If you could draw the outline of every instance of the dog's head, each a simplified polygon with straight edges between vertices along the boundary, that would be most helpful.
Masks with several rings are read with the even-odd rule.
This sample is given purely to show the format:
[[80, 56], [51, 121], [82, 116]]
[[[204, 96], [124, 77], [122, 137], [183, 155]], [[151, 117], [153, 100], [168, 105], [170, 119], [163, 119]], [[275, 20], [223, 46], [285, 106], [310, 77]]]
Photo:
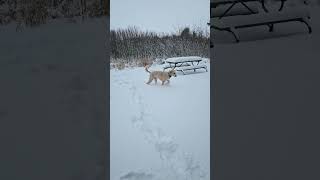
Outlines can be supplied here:
[[171, 70], [167, 73], [171, 76], [169, 77], [175, 76], [173, 77], [177, 77], [176, 72], [176, 70], [174, 69]]

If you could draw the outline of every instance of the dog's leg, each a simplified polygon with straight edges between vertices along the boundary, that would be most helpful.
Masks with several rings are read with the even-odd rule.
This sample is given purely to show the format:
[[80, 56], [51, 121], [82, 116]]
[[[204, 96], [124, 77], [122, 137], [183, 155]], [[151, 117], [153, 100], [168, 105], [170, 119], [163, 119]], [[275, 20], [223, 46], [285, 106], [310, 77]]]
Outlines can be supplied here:
[[145, 84], [150, 84], [152, 81], [153, 79], [150, 75], [148, 82]]
[[166, 81], [162, 81], [162, 85], [164, 85], [164, 82]]
[[157, 84], [157, 78], [153, 79], [155, 80], [155, 84]]
[[167, 83], [168, 85], [170, 82], [168, 78]]

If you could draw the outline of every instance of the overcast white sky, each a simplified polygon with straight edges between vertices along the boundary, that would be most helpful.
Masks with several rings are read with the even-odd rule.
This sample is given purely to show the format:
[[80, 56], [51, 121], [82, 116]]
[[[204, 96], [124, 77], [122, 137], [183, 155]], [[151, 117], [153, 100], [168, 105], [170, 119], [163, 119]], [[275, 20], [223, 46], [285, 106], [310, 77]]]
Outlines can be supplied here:
[[184, 27], [187, 25], [191, 27], [195, 25], [200, 26], [206, 28], [207, 24], [209, 21], [209, 0], [110, 0], [110, 23], [111, 29], [124, 28], [131, 26], [136, 26], [143, 30], [147, 30], [159, 32], [172, 32], [176, 31], [180, 27]]

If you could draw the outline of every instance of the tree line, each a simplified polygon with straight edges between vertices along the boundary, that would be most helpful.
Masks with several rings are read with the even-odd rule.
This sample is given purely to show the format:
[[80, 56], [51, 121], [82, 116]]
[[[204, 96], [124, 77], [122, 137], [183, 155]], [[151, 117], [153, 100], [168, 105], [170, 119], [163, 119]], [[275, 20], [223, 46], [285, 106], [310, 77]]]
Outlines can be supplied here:
[[135, 27], [130, 27], [123, 29], [111, 30], [110, 34], [111, 52], [111, 61], [115, 63], [118, 59], [122, 61], [124, 60], [128, 62], [137, 60], [146, 59], [163, 59], [171, 57], [184, 56], [194, 56], [209, 57], [209, 34], [208, 30], [204, 30], [199, 28], [192, 30], [188, 27], [183, 28], [172, 34], [161, 35], [154, 32], [142, 31]]
[[109, 0], [0, 0], [0, 24], [7, 24], [13, 22], [22, 23], [28, 26], [33, 26], [46, 23], [50, 19], [65, 18], [69, 18], [79, 16], [83, 17], [83, 19], [86, 17], [97, 17], [107, 15], [109, 15]]

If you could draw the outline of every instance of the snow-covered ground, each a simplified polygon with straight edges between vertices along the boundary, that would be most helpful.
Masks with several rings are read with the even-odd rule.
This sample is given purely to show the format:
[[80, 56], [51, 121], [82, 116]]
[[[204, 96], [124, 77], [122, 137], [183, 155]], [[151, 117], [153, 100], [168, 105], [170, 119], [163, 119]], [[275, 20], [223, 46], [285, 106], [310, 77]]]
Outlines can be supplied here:
[[104, 136], [106, 120], [105, 110], [106, 87], [105, 78], [100, 78], [106, 75], [103, 63], [106, 59], [105, 39], [107, 30], [107, 17], [88, 20], [81, 23], [68, 23], [64, 20], [60, 20], [34, 28], [27, 28], [20, 32], [15, 32], [15, 25], [0, 26], [0, 80], [1, 84], [0, 97], [0, 119], [1, 163], [7, 166], [1, 170], [0, 179], [57, 179], [61, 180], [73, 178], [78, 179], [95, 179], [105, 175], [105, 155], [106, 149]]
[[[127, 68], [123, 70], [111, 70], [110, 74], [111, 134], [110, 154], [111, 176], [112, 180], [123, 179], [170, 179], [206, 179], [210, 178], [209, 168], [210, 150], [209, 146], [210, 104], [210, 64], [207, 63], [209, 73], [198, 73], [172, 78], [170, 85], [145, 85], [148, 75], [143, 68]], [[92, 115], [77, 104], [90, 101], [90, 106], [97, 108], [97, 102], [91, 101], [95, 98], [102, 104], [98, 97], [86, 97], [87, 93], [80, 89], [69, 88], [69, 83], [81, 81], [87, 88], [96, 87], [92, 91], [99, 89], [93, 80], [101, 76], [90, 70], [84, 65], [77, 67], [73, 64], [84, 63], [95, 63], [105, 58], [105, 41], [100, 40], [105, 37], [106, 30], [103, 18], [79, 24], [56, 22], [20, 32], [15, 32], [14, 24], [0, 28], [0, 64], [2, 84], [1, 109], [0, 115], [6, 119], [14, 117], [23, 119], [34, 112], [44, 112], [36, 115], [38, 119], [44, 118], [58, 128], [68, 124], [74, 128], [86, 128], [88, 122], [92, 122]], [[297, 21], [288, 25], [280, 24], [275, 27], [275, 32], [269, 33], [266, 27], [249, 28], [241, 30], [240, 37], [243, 41], [237, 44], [227, 42], [234, 41], [230, 33], [226, 34], [216, 41], [213, 60], [224, 61], [237, 57], [239, 64], [248, 59], [253, 63], [258, 59], [262, 59], [267, 63], [272, 59], [283, 58], [288, 59], [287, 64], [278, 64], [285, 69], [290, 66], [290, 60], [300, 60], [319, 61], [320, 31], [320, 8], [311, 8], [311, 17], [313, 33], [307, 35], [305, 26]], [[56, 121], [62, 113], [66, 111], [70, 113], [70, 119], [74, 118], [75, 110], [79, 111], [76, 117], [79, 121]], [[81, 164], [88, 160], [79, 161], [82, 154], [76, 155], [73, 151], [68, 152], [62, 147], [55, 147], [68, 154], [70, 158]], [[38, 93], [42, 97], [37, 100], [39, 106], [29, 106], [29, 102], [34, 102], [33, 96]], [[71, 163], [54, 170], [56, 172], [69, 172]], [[12, 91], [25, 94], [17, 102], [12, 100], [18, 97], [10, 96]], [[56, 97], [49, 94], [53, 91], [61, 95]], [[83, 150], [83, 154], [89, 152], [82, 146], [78, 150]], [[23, 79], [24, 84], [11, 84]], [[233, 71], [241, 71], [235, 63]], [[149, 69], [160, 69], [160, 66], [153, 66]], [[318, 71], [318, 67], [314, 67], [309, 71]], [[19, 114], [13, 113], [18, 109], [23, 111]], [[66, 160], [61, 158], [55, 158], [57, 162]], [[61, 139], [67, 137], [67, 133], [61, 135]], [[65, 64], [60, 66], [51, 65], [57, 63]], [[67, 102], [66, 106], [61, 106], [61, 102]], [[302, 62], [301, 68], [307, 68]], [[44, 106], [50, 102], [50, 108]], [[18, 129], [25, 130], [24, 125]], [[48, 117], [48, 113], [56, 115]], [[11, 64], [21, 64], [15, 67]], [[88, 84], [89, 79], [92, 83]]]
[[28, 28], [24, 27], [21, 31], [16, 32], [16, 24], [14, 23], [4, 26], [0, 26], [0, 63], [78, 63], [100, 63], [106, 60], [106, 35], [108, 31], [107, 26], [108, 21], [106, 17], [100, 18], [89, 18], [81, 23], [81, 18], [75, 18], [76, 23], [66, 19], [53, 20], [47, 24], [32, 28]]
[[[267, 26], [240, 29], [240, 43], [234, 43], [233, 37], [229, 33], [224, 36], [212, 35], [215, 45], [211, 52], [211, 62], [217, 62], [216, 73], [217, 79], [216, 83], [218, 100], [214, 103], [219, 104], [220, 109], [216, 116], [223, 122], [217, 122], [218, 134], [224, 140], [215, 142], [215, 157], [218, 157], [217, 166], [220, 170], [214, 172], [216, 179], [230, 178], [235, 179], [279, 179], [287, 179], [291, 176], [296, 175], [296, 179], [311, 179], [319, 174], [309, 170], [313, 168], [313, 163], [308, 162], [317, 158], [317, 152], [308, 150], [313, 148], [305, 148], [302, 141], [306, 140], [307, 146], [313, 145], [316, 130], [311, 127], [315, 118], [317, 95], [319, 77], [320, 43], [320, 7], [312, 7], [311, 12], [311, 23], [313, 30], [312, 34], [308, 34], [306, 26], [302, 23], [297, 22], [278, 24], [274, 26], [274, 32], [268, 32]], [[305, 178], [306, 175], [312, 178]]]
[[[149, 75], [141, 68], [119, 70], [111, 70], [111, 178], [114, 180], [119, 178], [124, 180], [133, 179], [209, 179], [209, 161], [209, 132], [210, 102], [209, 104], [210, 90], [209, 73], [202, 73], [175, 77], [169, 86], [153, 85], [149, 86], [144, 84]], [[277, 67], [281, 72], [281, 68], [288, 69], [290, 62], [303, 62], [308, 63], [319, 60], [319, 53], [317, 49], [320, 44], [320, 8], [316, 6], [309, 8], [311, 15], [312, 34], [308, 34], [306, 26], [299, 22], [292, 22], [275, 25], [274, 32], [268, 32], [268, 28], [263, 26], [243, 29], [239, 30], [241, 43], [236, 44], [231, 34], [227, 32], [213, 32], [215, 47], [213, 53], [213, 60], [225, 62], [229, 67], [224, 71], [242, 71], [238, 67], [246, 63], [258, 67], [249, 72], [260, 74], [255, 71], [269, 67], [269, 63], [276, 63], [278, 59], [286, 59], [287, 63], [281, 64], [286, 61], [279, 61]], [[301, 68], [310, 68], [305, 64], [301, 63]], [[200, 167], [192, 173], [191, 167]], [[317, 71], [318, 67], [314, 67], [308, 71]], [[195, 162], [188, 161], [188, 158]], [[232, 65], [227, 63], [232, 61]], [[161, 67], [153, 67], [157, 69]]]
[[[201, 70], [197, 73], [186, 75], [177, 74], [178, 76], [172, 78], [170, 84], [162, 86], [160, 82], [156, 85], [153, 81], [149, 86], [145, 83], [148, 79], [149, 74], [142, 68], [127, 68], [123, 70], [118, 70], [112, 69], [110, 73], [110, 111], [111, 115], [110, 154], [111, 160], [110, 162], [111, 180], [142, 180], [151, 179], [158, 180], [162, 179], [171, 180], [189, 179], [198, 180], [203, 179], [210, 180], [210, 174], [210, 72], [210, 63], [207, 61], [208, 72]], [[152, 65], [149, 70], [162, 70], [161, 65]]]

